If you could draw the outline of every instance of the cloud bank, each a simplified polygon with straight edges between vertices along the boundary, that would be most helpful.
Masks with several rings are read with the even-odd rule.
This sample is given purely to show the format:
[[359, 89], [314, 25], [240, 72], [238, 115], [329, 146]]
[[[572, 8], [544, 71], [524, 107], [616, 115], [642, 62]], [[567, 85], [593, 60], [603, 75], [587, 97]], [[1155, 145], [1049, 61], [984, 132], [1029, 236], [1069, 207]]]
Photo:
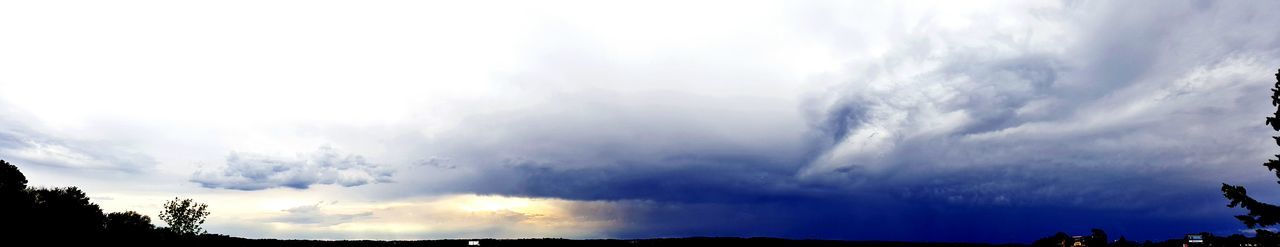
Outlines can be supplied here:
[[221, 188], [239, 190], [259, 190], [280, 187], [299, 189], [306, 189], [313, 185], [338, 185], [346, 187], [358, 186], [373, 183], [390, 183], [394, 171], [366, 161], [362, 155], [344, 154], [329, 146], [323, 146], [314, 152], [299, 154], [295, 157], [278, 157], [248, 153], [232, 153], [227, 156], [225, 165], [208, 170], [197, 171], [190, 180], [207, 188]]
[[[446, 173], [465, 177], [447, 184], [417, 183], [426, 192], [452, 191], [587, 200], [647, 200], [658, 204], [633, 211], [653, 213], [614, 233], [620, 236], [641, 236], [695, 234], [764, 235], [793, 237], [1021, 241], [1056, 231], [1100, 227], [1143, 238], [1161, 238], [1165, 232], [1212, 228], [1231, 233], [1239, 228], [1219, 202], [1215, 184], [1230, 180], [1265, 185], [1266, 179], [1248, 171], [1266, 157], [1267, 131], [1259, 120], [1267, 114], [1266, 90], [1279, 58], [1280, 36], [1257, 32], [1280, 23], [1251, 4], [1180, 2], [1155, 4], [1135, 13], [1127, 3], [1077, 2], [1035, 2], [946, 11], [893, 3], [871, 9], [894, 9], [884, 20], [867, 24], [840, 19], [867, 13], [845, 8], [799, 8], [798, 14], [822, 19], [820, 36], [845, 62], [837, 69], [809, 77], [817, 87], [781, 109], [753, 98], [693, 90], [684, 97], [659, 91], [556, 94], [557, 101], [502, 114], [473, 116], [459, 126], [433, 138], [444, 144], [470, 140], [464, 145], [425, 144], [422, 152], [449, 157], [459, 170]], [[643, 68], [614, 69], [615, 78], [642, 77]], [[863, 32], [892, 42], [845, 43]], [[910, 232], [950, 229], [984, 229], [917, 236]], [[520, 78], [534, 81], [551, 72], [539, 71]], [[1148, 227], [1170, 222], [1180, 226]], [[580, 75], [565, 71], [560, 78]], [[871, 222], [911, 222], [898, 225]]]

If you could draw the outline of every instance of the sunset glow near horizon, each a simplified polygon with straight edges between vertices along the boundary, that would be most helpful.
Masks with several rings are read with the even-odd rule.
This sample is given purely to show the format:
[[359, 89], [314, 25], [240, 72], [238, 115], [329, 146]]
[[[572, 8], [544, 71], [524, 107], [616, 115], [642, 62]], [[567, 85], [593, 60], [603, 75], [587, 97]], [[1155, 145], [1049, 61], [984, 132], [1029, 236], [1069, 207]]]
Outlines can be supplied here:
[[1098, 227], [1118, 238], [1163, 240], [1202, 230], [1223, 235], [1249, 232], [1218, 189], [1221, 183], [1245, 185], [1260, 198], [1280, 202], [1280, 187], [1260, 163], [1272, 157], [1274, 141], [1263, 119], [1273, 111], [1267, 97], [1280, 61], [1280, 1], [730, 1], [212, 1], [18, 1], [0, 4], [0, 160], [17, 165], [33, 186], [78, 186], [107, 212], [135, 211], [155, 218], [165, 200], [180, 197], [207, 203], [212, 213], [204, 226], [209, 232], [247, 238], [322, 239], [568, 238], [635, 238], [719, 236], [922, 241], [1027, 242], [1061, 231], [1079, 235]]

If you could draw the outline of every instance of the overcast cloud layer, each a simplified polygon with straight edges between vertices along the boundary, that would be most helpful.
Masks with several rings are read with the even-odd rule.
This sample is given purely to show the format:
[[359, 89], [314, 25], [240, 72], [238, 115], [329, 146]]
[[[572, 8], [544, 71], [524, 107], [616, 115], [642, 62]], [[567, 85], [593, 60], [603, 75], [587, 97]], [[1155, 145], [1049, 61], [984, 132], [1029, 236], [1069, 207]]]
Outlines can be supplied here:
[[[252, 201], [265, 207], [231, 205], [210, 221], [210, 231], [257, 237], [351, 238], [767, 236], [797, 238], [1026, 242], [1061, 230], [1080, 235], [1095, 227], [1132, 239], [1165, 239], [1189, 232], [1236, 233], [1243, 229], [1217, 190], [1221, 182], [1245, 185], [1265, 198], [1278, 191], [1260, 164], [1274, 152], [1263, 118], [1272, 110], [1267, 99], [1280, 59], [1280, 17], [1266, 12], [1280, 7], [1272, 2], [1158, 1], [883, 2], [518, 3], [463, 5], [405, 2], [363, 3], [280, 1], [207, 4], [86, 2], [72, 7], [13, 2], [0, 5], [0, 83], [0, 112], [12, 117], [0, 118], [0, 159], [15, 161], [35, 184], [84, 186], [90, 194], [112, 195], [102, 203], [108, 209], [131, 210], [155, 198], [181, 195], [219, 202]], [[165, 188], [145, 188], [120, 177], [165, 184]]]

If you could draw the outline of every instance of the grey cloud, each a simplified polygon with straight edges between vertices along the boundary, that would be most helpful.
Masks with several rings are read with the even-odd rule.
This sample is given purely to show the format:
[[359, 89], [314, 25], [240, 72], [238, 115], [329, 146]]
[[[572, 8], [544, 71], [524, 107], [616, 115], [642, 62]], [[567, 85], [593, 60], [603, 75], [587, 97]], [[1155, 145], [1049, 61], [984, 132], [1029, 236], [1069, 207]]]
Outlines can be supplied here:
[[450, 158], [433, 157], [435, 156], [424, 159], [419, 160], [413, 164], [419, 166], [425, 166], [444, 169], [455, 169], [458, 167], [454, 164], [452, 164]]
[[[703, 184], [710, 185], [734, 179], [754, 179], [759, 175], [785, 179], [801, 162], [804, 125], [791, 110], [793, 106], [768, 99], [749, 99], [763, 104], [741, 105], [741, 98], [713, 98], [666, 91], [630, 94], [599, 92], [565, 94], [556, 101], [527, 106], [514, 111], [472, 117], [458, 128], [440, 134], [423, 149], [449, 160], [428, 159], [418, 163], [429, 166], [435, 164], [455, 169], [416, 169], [413, 176], [432, 178], [405, 182], [421, 191], [517, 194], [572, 198], [630, 198], [641, 194], [656, 195], [684, 186]], [[654, 179], [673, 179], [662, 191], [645, 189]], [[759, 171], [751, 173], [712, 173], [729, 169]], [[685, 179], [698, 173], [707, 173], [705, 178]]]
[[0, 158], [21, 165], [36, 165], [60, 168], [119, 171], [131, 173], [142, 172], [155, 165], [156, 161], [150, 156], [132, 149], [131, 145], [127, 143], [87, 140], [67, 137], [35, 128], [42, 125], [29, 115], [10, 109], [0, 101], [0, 115], [4, 116], [0, 121]]
[[276, 157], [247, 153], [231, 153], [227, 157], [225, 166], [218, 167], [212, 170], [200, 170], [194, 173], [190, 180], [208, 188], [219, 188], [239, 190], [259, 190], [278, 187], [286, 187], [298, 189], [306, 189], [313, 185], [331, 184], [349, 187], [375, 183], [390, 183], [394, 170], [366, 161], [362, 155], [342, 154], [337, 150], [328, 146], [323, 146], [311, 153], [299, 154], [295, 157]]
[[[1077, 171], [1101, 171], [1129, 174], [1139, 178], [1161, 172], [1166, 176], [1195, 180], [1207, 174], [1193, 172], [1206, 167], [1238, 167], [1260, 160], [1266, 130], [1254, 120], [1264, 115], [1267, 105], [1262, 90], [1276, 61], [1276, 45], [1280, 37], [1272, 34], [1254, 36], [1247, 44], [1235, 38], [1280, 23], [1280, 19], [1247, 17], [1257, 6], [1215, 6], [1199, 10], [1186, 3], [1165, 3], [1156, 11], [1127, 12], [1125, 7], [1099, 3], [1070, 6], [1055, 15], [1073, 31], [1071, 40], [1053, 40], [1048, 43], [981, 44], [971, 41], [1007, 35], [1003, 31], [1036, 33], [1042, 30], [1006, 30], [953, 33], [923, 28], [905, 44], [885, 56], [894, 58], [868, 64], [871, 69], [851, 70], [843, 91], [813, 102], [835, 102], [828, 105], [816, 104], [823, 133], [838, 141], [824, 150], [824, 155], [804, 170], [805, 179], [839, 187], [849, 184], [840, 171], [860, 171], [857, 177], [871, 176], [900, 183], [922, 185], [933, 179], [949, 179], [958, 172], [984, 172], [1010, 183], [995, 185], [981, 179], [956, 179], [974, 184], [950, 185], [941, 191], [955, 191], [956, 187], [971, 187], [989, 198], [1028, 199], [1027, 191], [1078, 183], [1089, 189], [1124, 177], [1086, 177], [1081, 181], [1048, 183], [1034, 182], [1037, 178], [998, 175], [1030, 168], [1046, 174], [1070, 174]], [[1233, 168], [1207, 175], [1219, 179], [1241, 174]], [[1117, 187], [1144, 191], [1148, 185], [1133, 183]], [[954, 198], [940, 193], [939, 199]]]
[[325, 226], [336, 225], [372, 216], [374, 212], [366, 212], [350, 214], [331, 213], [327, 213], [322, 210], [323, 207], [336, 204], [336, 201], [326, 203], [322, 201], [315, 204], [295, 207], [283, 210], [286, 214], [269, 219], [270, 221], [283, 223], [317, 225]]

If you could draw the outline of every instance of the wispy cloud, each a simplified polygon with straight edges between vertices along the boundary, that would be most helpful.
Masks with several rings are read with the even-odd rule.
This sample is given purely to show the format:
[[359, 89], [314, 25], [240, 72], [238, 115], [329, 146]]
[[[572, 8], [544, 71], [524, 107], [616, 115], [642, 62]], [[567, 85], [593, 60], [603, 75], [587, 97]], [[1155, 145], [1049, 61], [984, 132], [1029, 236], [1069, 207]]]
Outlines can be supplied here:
[[337, 204], [337, 200], [327, 203], [322, 201], [311, 205], [304, 205], [281, 210], [287, 214], [271, 218], [271, 222], [277, 222], [293, 224], [302, 224], [328, 226], [340, 224], [363, 218], [369, 217], [374, 213], [370, 212], [346, 213], [326, 213], [321, 210], [324, 206]]
[[96, 140], [88, 138], [71, 136], [40, 128], [44, 123], [30, 114], [13, 109], [12, 106], [0, 101], [0, 122], [0, 158], [24, 165], [37, 165], [57, 168], [117, 171], [133, 173], [143, 172], [155, 166], [156, 161], [150, 156], [138, 150], [133, 144], [116, 140]]

